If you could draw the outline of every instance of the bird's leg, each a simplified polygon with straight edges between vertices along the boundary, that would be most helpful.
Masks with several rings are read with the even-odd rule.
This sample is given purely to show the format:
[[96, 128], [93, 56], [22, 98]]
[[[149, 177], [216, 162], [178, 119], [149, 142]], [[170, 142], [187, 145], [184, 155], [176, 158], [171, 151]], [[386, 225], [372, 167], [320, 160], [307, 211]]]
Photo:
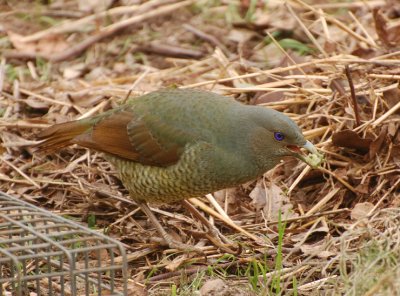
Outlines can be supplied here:
[[220, 231], [203, 216], [195, 207], [186, 200], [182, 200], [181, 203], [185, 208], [204, 224], [208, 229], [209, 236], [207, 236], [216, 246], [221, 248], [229, 253], [238, 253], [235, 251], [233, 251], [228, 248], [225, 244], [232, 245], [234, 245], [234, 243], [223, 235]]
[[186, 252], [195, 252], [200, 253], [204, 256], [204, 252], [199, 248], [179, 242], [172, 238], [165, 230], [156, 217], [145, 202], [140, 202], [136, 201], [139, 206], [141, 209], [147, 216], [155, 227], [156, 229], [171, 249], [177, 249]]

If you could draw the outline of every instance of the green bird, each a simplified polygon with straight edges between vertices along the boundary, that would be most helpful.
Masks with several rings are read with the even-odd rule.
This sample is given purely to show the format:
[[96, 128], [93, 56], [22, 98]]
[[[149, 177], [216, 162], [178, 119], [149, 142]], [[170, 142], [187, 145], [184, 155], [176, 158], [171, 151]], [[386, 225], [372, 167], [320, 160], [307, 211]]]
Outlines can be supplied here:
[[[74, 143], [104, 153], [105, 157], [116, 169], [122, 182], [132, 198], [147, 215], [170, 247], [187, 250], [188, 245], [177, 242], [168, 235], [149, 208], [147, 202], [166, 203], [179, 202], [192, 197], [196, 197], [222, 189], [235, 186], [259, 177], [272, 168], [285, 156], [294, 156], [314, 166], [318, 165], [322, 158], [313, 145], [305, 139], [296, 123], [280, 112], [262, 107], [241, 104], [233, 99], [205, 91], [189, 89], [165, 89], [130, 99], [125, 103], [116, 108], [95, 116], [79, 120], [53, 125], [39, 134], [38, 139], [43, 141], [36, 146], [44, 151], [54, 150]], [[311, 157], [302, 155], [300, 148], [304, 148], [312, 153]]]

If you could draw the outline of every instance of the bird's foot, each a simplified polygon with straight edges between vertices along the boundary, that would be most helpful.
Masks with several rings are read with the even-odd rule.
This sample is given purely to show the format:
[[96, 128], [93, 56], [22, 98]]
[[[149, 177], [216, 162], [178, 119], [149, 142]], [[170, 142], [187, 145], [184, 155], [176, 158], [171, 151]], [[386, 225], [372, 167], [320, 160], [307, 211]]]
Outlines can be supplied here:
[[238, 244], [236, 244], [232, 241], [223, 235], [216, 227], [212, 225], [211, 229], [210, 227], [206, 234], [207, 238], [216, 246], [218, 247], [225, 252], [232, 254], [240, 254], [241, 252], [241, 246]]
[[200, 248], [190, 245], [185, 244], [177, 241], [171, 236], [167, 233], [154, 215], [146, 203], [142, 202], [138, 202], [138, 204], [142, 210], [148, 217], [155, 227], [163, 240], [169, 248], [174, 249], [176, 249], [185, 252], [195, 252], [200, 254], [206, 258], [207, 258], [203, 250]]
[[174, 240], [175, 241], [166, 242], [169, 248], [172, 249], [176, 249], [186, 253], [190, 252], [197, 253], [201, 254], [202, 256], [206, 256], [205, 255], [204, 251], [200, 248], [195, 246], [179, 242]]
[[188, 210], [196, 217], [197, 217], [208, 230], [207, 232], [197, 232], [196, 234], [200, 236], [205, 236], [209, 240], [216, 246], [226, 252], [233, 254], [237, 254], [241, 253], [241, 248], [238, 244], [235, 248], [234, 252], [230, 247], [236, 245], [232, 241], [227, 238], [211, 223], [207, 219], [190, 203], [186, 200], [181, 200], [181, 204]]
[[222, 244], [225, 244], [234, 245], [233, 241], [232, 241], [222, 234], [215, 226], [210, 223], [211, 224], [207, 225], [208, 229], [208, 234], [211, 236], [215, 237], [218, 242]]
[[161, 244], [166, 246], [173, 250], [177, 250], [181, 251], [185, 253], [196, 253], [204, 257], [206, 262], [207, 261], [207, 257], [204, 251], [201, 247], [191, 245], [180, 242], [174, 239], [168, 234], [165, 236], [163, 236], [161, 243], [160, 241]]
[[241, 253], [241, 246], [237, 244], [236, 244], [221, 234], [218, 229], [213, 226], [213, 227], [209, 228], [208, 231], [204, 232], [198, 231], [190, 231], [192, 235], [196, 237], [200, 237], [208, 239], [208, 240], [218, 248], [222, 250], [227, 253], [236, 255]]

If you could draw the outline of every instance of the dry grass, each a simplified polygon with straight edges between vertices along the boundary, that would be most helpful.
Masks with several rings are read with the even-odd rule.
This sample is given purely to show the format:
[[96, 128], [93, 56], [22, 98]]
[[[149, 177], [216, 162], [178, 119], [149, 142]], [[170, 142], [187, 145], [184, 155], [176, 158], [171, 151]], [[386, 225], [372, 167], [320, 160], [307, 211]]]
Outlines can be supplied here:
[[[83, 11], [74, 0], [62, 2], [62, 11], [57, 3], [47, 6], [29, 1], [30, 9], [20, 1], [13, 6], [1, 4], [1, 11], [0, 122], [2, 153], [0, 167], [0, 189], [60, 214], [78, 217], [85, 223], [90, 216], [96, 216], [96, 226], [124, 242], [130, 251], [131, 281], [145, 283], [151, 295], [171, 295], [171, 283], [177, 284], [183, 296], [186, 285], [197, 274], [219, 276], [250, 287], [249, 281], [260, 275], [257, 293], [272, 295], [280, 293], [272, 279], [279, 272], [279, 285], [285, 295], [299, 295], [343, 293], [350, 295], [394, 295], [400, 293], [398, 235], [400, 196], [400, 105], [399, 94], [400, 64], [398, 3], [388, 1], [360, 1], [320, 4], [316, 1], [269, 1], [267, 5], [256, 1], [153, 1], [122, 7], [122, 2], [104, 12]], [[76, 147], [67, 148], [54, 155], [33, 154], [30, 146], [39, 130], [54, 123], [89, 116], [110, 108], [123, 101], [129, 90], [135, 95], [170, 86], [205, 89], [233, 97], [245, 103], [263, 105], [286, 113], [301, 125], [305, 135], [327, 156], [321, 169], [315, 171], [293, 159], [288, 159], [266, 174], [263, 179], [224, 194], [218, 193], [215, 198], [232, 219], [253, 236], [271, 241], [272, 245], [260, 246], [249, 236], [230, 229], [217, 218], [215, 222], [222, 232], [243, 245], [244, 253], [228, 258], [207, 241], [194, 237], [192, 230], [199, 229], [198, 223], [178, 206], [170, 205], [153, 208], [162, 223], [183, 240], [207, 245], [208, 268], [196, 254], [190, 256], [163, 249], [147, 238], [158, 236], [141, 212], [127, 198], [126, 192], [101, 154]], [[286, 228], [283, 237], [281, 266], [275, 265], [280, 228], [274, 211], [278, 206], [285, 212]], [[250, 267], [255, 262], [265, 267], [267, 279]], [[209, 200], [202, 199], [208, 217], [213, 207]]]
[[337, 292], [345, 290], [347, 295], [397, 295], [400, 290], [400, 283], [398, 279], [400, 272], [398, 261], [400, 257], [400, 240], [398, 228], [400, 213], [399, 208], [387, 208], [381, 210], [377, 213], [368, 219], [362, 219], [357, 223], [351, 224], [347, 230], [338, 237], [331, 241], [331, 249], [335, 249], [339, 250], [338, 254], [330, 259], [324, 268], [326, 270], [333, 268], [334, 272], [340, 274], [342, 282], [340, 286], [336, 289]]

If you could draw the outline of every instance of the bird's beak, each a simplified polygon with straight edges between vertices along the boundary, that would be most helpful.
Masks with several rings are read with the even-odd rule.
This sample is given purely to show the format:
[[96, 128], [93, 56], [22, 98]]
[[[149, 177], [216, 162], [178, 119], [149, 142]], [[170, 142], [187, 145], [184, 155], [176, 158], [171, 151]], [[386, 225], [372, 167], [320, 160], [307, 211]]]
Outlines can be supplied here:
[[293, 152], [292, 155], [297, 158], [301, 160], [309, 165], [313, 168], [315, 168], [319, 166], [322, 162], [324, 157], [323, 156], [315, 147], [310, 141], [306, 141], [306, 143], [301, 147], [307, 150], [312, 154], [304, 155], [303, 155], [300, 149], [300, 147], [296, 146], [288, 146], [288, 149]]
[[306, 144], [302, 147], [304, 148], [313, 154], [319, 154], [319, 153], [315, 147], [310, 141], [306, 141]]

